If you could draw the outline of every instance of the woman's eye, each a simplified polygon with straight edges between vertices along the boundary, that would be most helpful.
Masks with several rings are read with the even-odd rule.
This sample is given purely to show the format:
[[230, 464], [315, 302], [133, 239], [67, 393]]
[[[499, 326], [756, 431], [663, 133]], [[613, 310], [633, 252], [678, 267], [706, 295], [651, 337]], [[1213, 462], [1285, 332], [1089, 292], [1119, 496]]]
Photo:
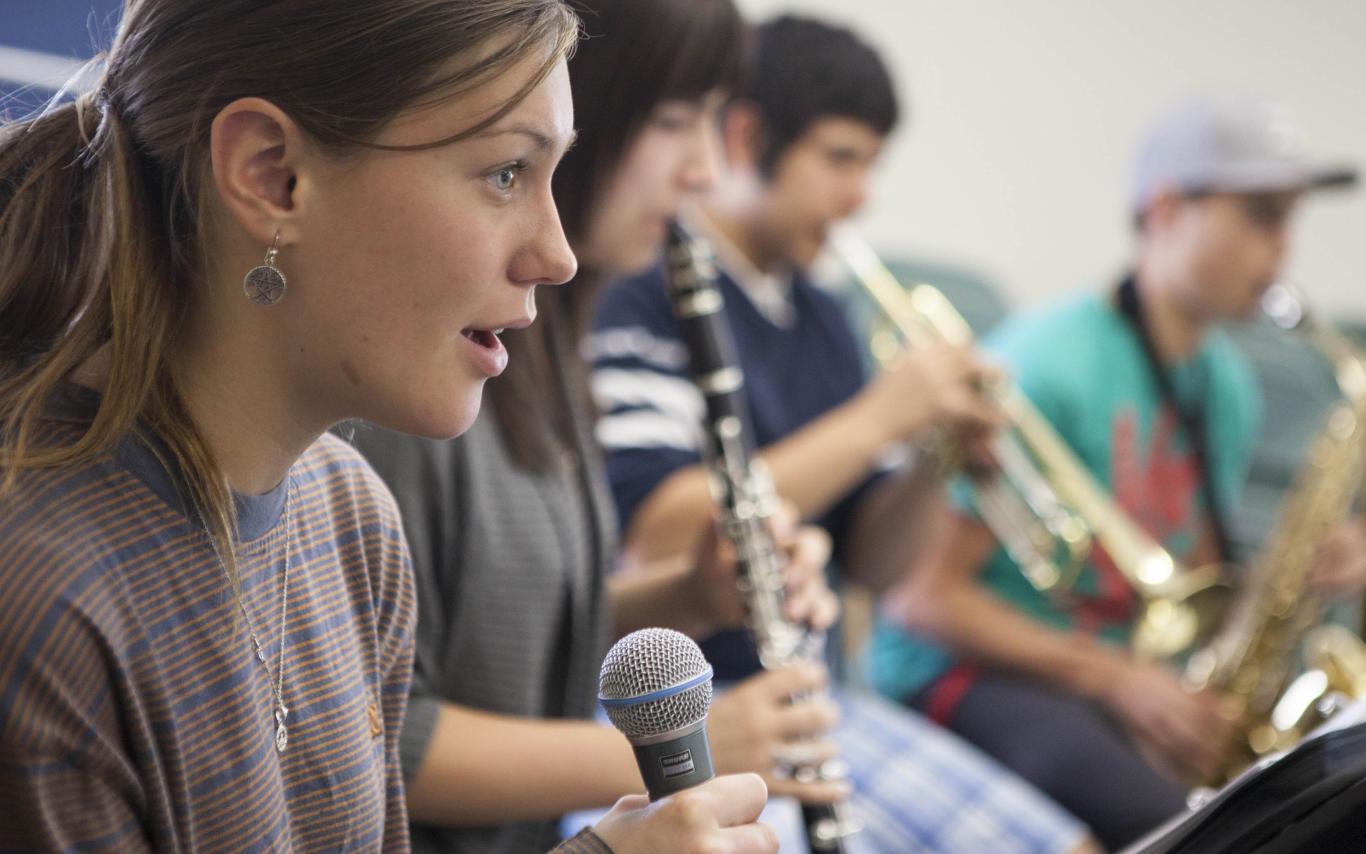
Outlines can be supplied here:
[[522, 169], [517, 166], [510, 166], [499, 169], [489, 178], [497, 190], [505, 192], [512, 190], [516, 185], [519, 173]]

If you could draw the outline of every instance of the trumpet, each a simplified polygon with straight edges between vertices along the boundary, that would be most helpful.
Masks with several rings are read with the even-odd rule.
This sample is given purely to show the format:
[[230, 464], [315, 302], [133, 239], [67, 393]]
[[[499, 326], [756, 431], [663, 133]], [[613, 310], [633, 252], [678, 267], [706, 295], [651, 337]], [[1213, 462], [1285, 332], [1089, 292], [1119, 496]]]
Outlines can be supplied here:
[[[1091, 536], [1084, 521], [1065, 505], [1036, 469], [1015, 430], [1001, 430], [988, 438], [993, 467], [964, 466], [973, 483], [975, 498], [981, 517], [1034, 588], [1047, 594], [1068, 589], [1078, 576], [1091, 547]], [[938, 289], [923, 284], [906, 291], [850, 226], [837, 228], [831, 235], [830, 247], [871, 299], [886, 325], [874, 335], [873, 354], [884, 365], [904, 347], [935, 341], [966, 347], [972, 344], [973, 331]], [[942, 461], [961, 459], [961, 453], [940, 443], [934, 450]]]
[[[986, 472], [967, 471], [982, 518], [1036, 590], [1063, 595], [1078, 575], [1094, 544], [1102, 547], [1144, 603], [1131, 638], [1134, 654], [1148, 660], [1174, 658], [1205, 639], [1215, 628], [1233, 597], [1233, 588], [1222, 565], [1186, 569], [1121, 509], [1018, 386], [1001, 381], [984, 388], [1005, 416], [1006, 426], [989, 440], [994, 469]], [[831, 247], [906, 347], [936, 340], [963, 347], [974, 343], [970, 327], [942, 293], [928, 284], [904, 288], [856, 233], [845, 226], [832, 235]]]

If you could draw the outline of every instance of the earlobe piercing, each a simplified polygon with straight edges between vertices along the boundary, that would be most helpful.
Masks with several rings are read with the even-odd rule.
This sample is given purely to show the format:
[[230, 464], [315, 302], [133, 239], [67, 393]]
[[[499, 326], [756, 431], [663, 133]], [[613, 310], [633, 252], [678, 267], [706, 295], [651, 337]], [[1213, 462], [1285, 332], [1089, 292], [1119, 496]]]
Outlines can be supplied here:
[[271, 306], [280, 302], [285, 295], [287, 284], [286, 278], [276, 265], [280, 233], [277, 229], [272, 243], [265, 256], [263, 264], [252, 268], [243, 279], [244, 293], [251, 302], [258, 305]]

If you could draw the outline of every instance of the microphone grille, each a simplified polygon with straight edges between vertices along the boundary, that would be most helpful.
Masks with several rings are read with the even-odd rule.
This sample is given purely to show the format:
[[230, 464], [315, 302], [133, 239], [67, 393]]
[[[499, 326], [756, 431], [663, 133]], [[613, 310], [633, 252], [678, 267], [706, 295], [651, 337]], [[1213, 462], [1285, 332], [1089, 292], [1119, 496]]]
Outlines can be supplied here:
[[681, 633], [669, 629], [650, 628], [636, 631], [620, 639], [607, 653], [600, 674], [600, 698], [613, 725], [630, 739], [661, 735], [703, 720], [712, 701], [711, 668], [695, 642]]

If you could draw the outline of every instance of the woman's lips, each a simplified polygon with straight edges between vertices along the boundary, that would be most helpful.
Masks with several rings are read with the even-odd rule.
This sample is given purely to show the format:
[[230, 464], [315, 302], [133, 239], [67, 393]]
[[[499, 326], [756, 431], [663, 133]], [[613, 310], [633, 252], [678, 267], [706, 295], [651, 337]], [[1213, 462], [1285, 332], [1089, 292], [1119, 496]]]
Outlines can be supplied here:
[[472, 361], [480, 372], [491, 378], [498, 376], [505, 370], [508, 362], [508, 354], [497, 334], [504, 330], [500, 329], [494, 330], [468, 329], [462, 330], [462, 337], [467, 344], [466, 348]]

